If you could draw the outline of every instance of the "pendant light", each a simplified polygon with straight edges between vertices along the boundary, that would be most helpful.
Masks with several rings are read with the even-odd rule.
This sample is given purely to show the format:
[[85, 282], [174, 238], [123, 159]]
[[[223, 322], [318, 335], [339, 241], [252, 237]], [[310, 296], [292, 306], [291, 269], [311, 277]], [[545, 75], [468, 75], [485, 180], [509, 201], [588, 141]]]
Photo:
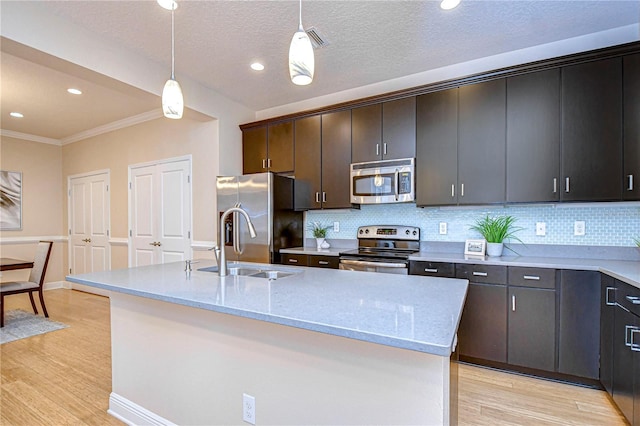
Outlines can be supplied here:
[[[162, 95], [162, 105], [164, 116], [173, 119], [181, 119], [183, 114], [184, 106], [184, 101], [181, 88], [175, 77], [175, 45], [174, 22], [174, 12], [178, 5], [176, 1], [170, 1], [169, 5], [171, 12], [171, 47], [172, 53], [171, 76], [165, 84]], [[158, 3], [167, 9], [167, 7], [158, 0]]]
[[292, 82], [297, 85], [307, 85], [312, 82], [314, 74], [314, 54], [312, 45], [308, 35], [303, 29], [301, 17], [302, 0], [300, 0], [299, 17], [299, 26], [298, 30], [293, 36], [290, 47], [289, 54], [289, 71]]

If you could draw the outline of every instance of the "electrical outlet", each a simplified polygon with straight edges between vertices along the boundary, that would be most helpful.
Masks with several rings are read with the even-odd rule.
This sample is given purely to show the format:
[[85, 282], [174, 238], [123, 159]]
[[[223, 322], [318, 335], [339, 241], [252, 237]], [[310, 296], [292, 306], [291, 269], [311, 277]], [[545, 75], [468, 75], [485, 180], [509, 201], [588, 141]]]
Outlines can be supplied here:
[[575, 221], [574, 224], [574, 235], [577, 236], [584, 236], [586, 232], [586, 226], [585, 221]]
[[255, 398], [252, 396], [243, 393], [243, 421], [255, 425]]
[[445, 222], [440, 222], [439, 225], [439, 234], [442, 235], [446, 235], [447, 233], [447, 223]]
[[546, 223], [544, 222], [536, 222], [536, 235], [539, 236], [545, 236], [546, 234]]
[[338, 233], [340, 230], [340, 223], [338, 221], [334, 221], [333, 224], [333, 232]]

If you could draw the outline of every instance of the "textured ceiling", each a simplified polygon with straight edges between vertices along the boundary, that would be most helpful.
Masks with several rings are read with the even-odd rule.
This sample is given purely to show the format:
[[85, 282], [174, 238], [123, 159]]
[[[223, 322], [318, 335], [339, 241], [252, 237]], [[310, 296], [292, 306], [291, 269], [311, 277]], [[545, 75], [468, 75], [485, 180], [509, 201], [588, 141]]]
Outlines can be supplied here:
[[[440, 10], [438, 1], [342, 1], [304, 0], [302, 16], [304, 28], [315, 27], [330, 44], [316, 51], [316, 71], [313, 83], [308, 86], [294, 86], [288, 78], [288, 50], [291, 37], [297, 28], [298, 1], [247, 1], [229, 0], [199, 1], [181, 0], [175, 14], [176, 38], [176, 79], [187, 76], [256, 111], [270, 108], [479, 58], [637, 23], [640, 15], [640, 1], [493, 1], [463, 0], [459, 7], [450, 11]], [[96, 33], [166, 67], [168, 78], [170, 71], [170, 12], [159, 7], [155, 1], [42, 1], [35, 3], [37, 7]], [[261, 72], [251, 71], [249, 64], [257, 59], [267, 67]]]

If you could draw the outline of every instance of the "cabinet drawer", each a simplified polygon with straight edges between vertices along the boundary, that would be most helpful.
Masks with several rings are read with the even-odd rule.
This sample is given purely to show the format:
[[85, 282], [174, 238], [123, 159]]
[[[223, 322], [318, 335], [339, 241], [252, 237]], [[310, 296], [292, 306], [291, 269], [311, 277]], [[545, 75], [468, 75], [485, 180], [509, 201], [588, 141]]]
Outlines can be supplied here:
[[455, 268], [453, 263], [443, 262], [414, 261], [413, 261], [410, 261], [409, 268], [409, 275], [416, 275], [431, 276], [452, 278], [455, 277]]
[[308, 256], [303, 254], [295, 254], [283, 253], [282, 256], [282, 264], [294, 265], [301, 266], [308, 266]]
[[622, 306], [635, 315], [640, 316], [640, 289], [634, 287], [618, 280], [617, 279], [615, 283], [616, 291], [616, 302]]
[[339, 267], [339, 256], [309, 255], [308, 258], [308, 266], [315, 267], [325, 268], [338, 269]]
[[503, 266], [470, 264], [456, 264], [456, 277], [469, 280], [469, 282], [499, 284], [507, 284], [507, 267]]
[[530, 287], [539, 288], [555, 289], [556, 286], [555, 269], [540, 268], [522, 267], [508, 267], [508, 284], [511, 286]]

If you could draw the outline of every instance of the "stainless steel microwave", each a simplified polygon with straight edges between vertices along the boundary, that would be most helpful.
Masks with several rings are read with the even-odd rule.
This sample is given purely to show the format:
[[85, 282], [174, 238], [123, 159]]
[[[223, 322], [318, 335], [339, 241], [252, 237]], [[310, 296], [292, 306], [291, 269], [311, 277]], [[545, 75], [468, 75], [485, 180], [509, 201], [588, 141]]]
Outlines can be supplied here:
[[350, 184], [351, 204], [376, 204], [410, 202], [415, 201], [415, 158], [407, 158], [406, 159], [388, 160], [358, 163], [351, 164], [350, 175]]

